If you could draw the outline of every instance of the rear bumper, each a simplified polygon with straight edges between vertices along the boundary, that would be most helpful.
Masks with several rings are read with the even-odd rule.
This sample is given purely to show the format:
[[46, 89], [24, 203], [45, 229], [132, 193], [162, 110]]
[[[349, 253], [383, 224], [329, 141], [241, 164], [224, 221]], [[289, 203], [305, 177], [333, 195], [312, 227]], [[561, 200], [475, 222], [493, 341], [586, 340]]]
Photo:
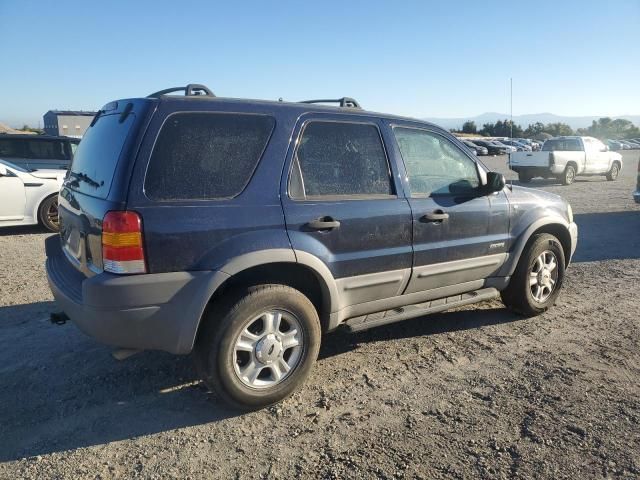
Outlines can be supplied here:
[[59, 236], [52, 236], [46, 240], [46, 268], [49, 285], [57, 303], [68, 316], [83, 332], [101, 342], [118, 347], [137, 349], [156, 349], [178, 354], [186, 354], [192, 350], [199, 322], [208, 300], [217, 287], [229, 277], [223, 272], [200, 271], [196, 272], [176, 272], [125, 276], [103, 273], [87, 278], [72, 266], [61, 250]]
[[525, 172], [535, 176], [540, 176], [545, 177], [553, 175], [557, 175], [563, 171], [555, 166], [536, 166], [516, 165], [508, 164], [509, 168], [513, 171], [518, 173]]

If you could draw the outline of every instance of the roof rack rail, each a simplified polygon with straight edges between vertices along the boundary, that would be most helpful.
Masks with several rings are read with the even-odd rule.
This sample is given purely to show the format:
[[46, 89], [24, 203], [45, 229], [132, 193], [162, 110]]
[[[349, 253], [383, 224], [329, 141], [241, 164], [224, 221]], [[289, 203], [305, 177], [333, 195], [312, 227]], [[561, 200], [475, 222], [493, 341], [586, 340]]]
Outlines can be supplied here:
[[157, 98], [161, 96], [166, 95], [170, 93], [181, 91], [185, 91], [185, 96], [204, 96], [215, 97], [214, 93], [207, 87], [201, 84], [189, 84], [184, 87], [177, 87], [165, 89], [151, 94], [145, 98]]
[[350, 108], [363, 109], [360, 105], [355, 99], [348, 97], [344, 97], [337, 99], [329, 99], [307, 100], [299, 102], [300, 103], [314, 104], [319, 103], [337, 103], [341, 107], [346, 108]]

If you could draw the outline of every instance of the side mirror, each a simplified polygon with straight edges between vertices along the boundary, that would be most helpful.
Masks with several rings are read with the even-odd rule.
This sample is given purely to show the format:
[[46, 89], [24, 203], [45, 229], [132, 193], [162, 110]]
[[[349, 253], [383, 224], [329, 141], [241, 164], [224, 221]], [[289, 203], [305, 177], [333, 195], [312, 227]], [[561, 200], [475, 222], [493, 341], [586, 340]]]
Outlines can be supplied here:
[[611, 149], [607, 146], [606, 146], [600, 151], [605, 152], [606, 152], [610, 150]]
[[4, 176], [8, 176], [8, 171], [5, 165], [0, 164], [0, 177]]
[[503, 190], [506, 184], [506, 182], [503, 174], [496, 172], [487, 172], [487, 179], [486, 190], [487, 194], [498, 192]]

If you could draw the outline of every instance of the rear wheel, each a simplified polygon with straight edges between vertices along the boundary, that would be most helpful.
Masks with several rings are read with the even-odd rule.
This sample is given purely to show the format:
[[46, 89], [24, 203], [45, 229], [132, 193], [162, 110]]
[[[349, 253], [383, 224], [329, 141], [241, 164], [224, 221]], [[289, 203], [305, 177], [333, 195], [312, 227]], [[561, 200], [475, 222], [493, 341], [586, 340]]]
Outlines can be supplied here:
[[59, 232], [58, 202], [57, 195], [55, 195], [47, 198], [42, 202], [38, 210], [39, 221], [46, 229], [52, 232]]
[[534, 316], [544, 312], [553, 305], [558, 295], [563, 282], [565, 271], [565, 258], [562, 246], [555, 236], [548, 234], [538, 234], [533, 237], [521, 255], [519, 262], [507, 288], [501, 292], [503, 303], [511, 309], [526, 316]]
[[522, 183], [530, 183], [532, 179], [532, 175], [530, 173], [526, 172], [520, 172], [518, 175], [519, 181]]
[[572, 165], [568, 165], [562, 175], [560, 179], [563, 185], [568, 185], [572, 184], [575, 180], [576, 171], [574, 166]]
[[620, 169], [620, 167], [618, 163], [614, 163], [611, 168], [609, 172], [606, 175], [607, 180], [610, 181], [615, 181], [618, 177]]
[[196, 364], [204, 382], [224, 401], [236, 408], [251, 409], [263, 407], [283, 400], [303, 384], [309, 374], [318, 354], [321, 335], [320, 322], [315, 308], [308, 298], [299, 291], [285, 285], [261, 285], [235, 294], [228, 303], [218, 305], [210, 309], [203, 319], [205, 323], [197, 341], [194, 353]]

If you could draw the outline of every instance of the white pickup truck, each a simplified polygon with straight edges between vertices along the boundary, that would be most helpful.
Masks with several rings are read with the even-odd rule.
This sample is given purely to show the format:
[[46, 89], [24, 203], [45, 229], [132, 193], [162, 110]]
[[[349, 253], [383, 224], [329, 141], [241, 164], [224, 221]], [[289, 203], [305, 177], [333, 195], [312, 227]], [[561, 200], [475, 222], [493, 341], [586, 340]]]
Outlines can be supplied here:
[[616, 180], [622, 166], [622, 156], [618, 153], [609, 151], [609, 148], [596, 138], [573, 136], [564, 136], [546, 140], [540, 152], [518, 152], [510, 154], [508, 162], [509, 168], [518, 173], [520, 182], [529, 183], [533, 177], [556, 178], [566, 185], [572, 184], [576, 176], [602, 175], [611, 181]]

